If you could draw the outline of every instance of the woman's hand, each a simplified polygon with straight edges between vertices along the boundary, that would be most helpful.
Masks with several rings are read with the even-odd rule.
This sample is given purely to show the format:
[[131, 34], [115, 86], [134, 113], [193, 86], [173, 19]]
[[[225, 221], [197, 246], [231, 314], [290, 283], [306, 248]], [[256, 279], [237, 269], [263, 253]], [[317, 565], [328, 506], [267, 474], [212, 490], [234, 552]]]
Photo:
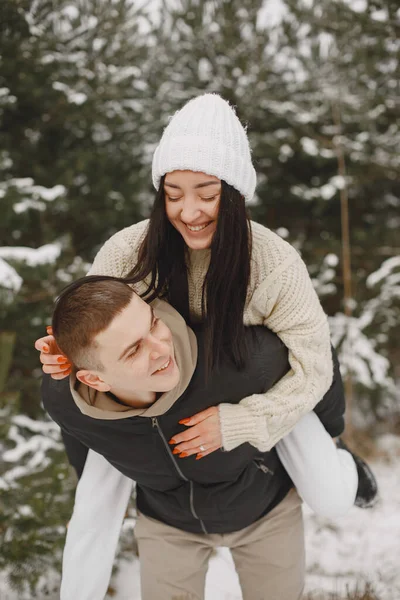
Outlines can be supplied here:
[[52, 378], [57, 380], [62, 379], [69, 375], [71, 372], [72, 366], [67, 357], [60, 350], [52, 334], [52, 327], [46, 327], [48, 336], [36, 340], [35, 347], [40, 353], [40, 360], [42, 364], [42, 369], [44, 373], [50, 374]]
[[215, 451], [222, 447], [222, 440], [218, 407], [211, 407], [196, 414], [190, 418], [182, 419], [179, 423], [188, 426], [187, 430], [174, 436], [168, 443], [172, 445], [176, 445], [172, 454], [179, 454], [180, 459], [192, 455], [197, 454], [196, 459], [197, 460]]

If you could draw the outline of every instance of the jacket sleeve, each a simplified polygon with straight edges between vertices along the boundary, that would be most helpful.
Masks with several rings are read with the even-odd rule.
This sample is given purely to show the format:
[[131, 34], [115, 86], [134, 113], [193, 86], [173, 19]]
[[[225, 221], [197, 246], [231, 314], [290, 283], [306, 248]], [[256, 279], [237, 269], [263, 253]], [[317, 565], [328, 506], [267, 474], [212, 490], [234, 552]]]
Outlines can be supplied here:
[[88, 452], [88, 448], [83, 444], [76, 438], [62, 429], [61, 434], [68, 459], [69, 462], [76, 472], [78, 479], [82, 476], [82, 473], [85, 465], [86, 459]]
[[63, 557], [62, 578], [60, 594], [60, 600], [90, 600], [104, 598], [107, 592], [122, 523], [133, 487], [133, 481], [123, 475], [112, 466], [105, 458], [93, 451], [89, 450], [85, 466], [77, 488], [73, 513], [68, 528]]
[[331, 386], [322, 399], [316, 406], [314, 410], [324, 427], [331, 437], [336, 437], [342, 434], [344, 430], [345, 424], [344, 416], [345, 412], [345, 397], [343, 383], [341, 375], [339, 362], [336, 351], [333, 347], [331, 347], [333, 366], [333, 378]]
[[69, 463], [75, 469], [78, 479], [81, 477], [85, 465], [88, 449], [83, 443], [70, 433], [66, 425], [65, 412], [70, 400], [69, 378], [59, 381], [53, 380], [50, 375], [44, 374], [42, 378], [41, 391], [43, 405], [46, 411], [53, 420], [58, 424], [61, 429], [61, 434]]
[[302, 416], [313, 409], [328, 390], [332, 382], [333, 370], [328, 322], [312, 284], [305, 265], [294, 249], [289, 257], [262, 282], [256, 290], [251, 301], [253, 310], [257, 313], [261, 322], [279, 336], [288, 350], [290, 370], [283, 378], [264, 394], [255, 394], [244, 399], [237, 405], [222, 403], [219, 408], [223, 446], [225, 450], [230, 450], [247, 441], [262, 451], [268, 451], [285, 435], [290, 432]]
[[60, 427], [63, 441], [68, 459], [71, 465], [76, 471], [79, 479], [84, 468], [88, 449], [81, 441], [76, 438], [70, 430], [70, 426], [74, 419], [70, 409], [72, 401], [69, 381], [69, 377], [62, 380], [54, 380], [49, 374], [44, 374], [42, 378], [41, 389], [41, 394], [43, 406], [45, 410], [53, 420]]

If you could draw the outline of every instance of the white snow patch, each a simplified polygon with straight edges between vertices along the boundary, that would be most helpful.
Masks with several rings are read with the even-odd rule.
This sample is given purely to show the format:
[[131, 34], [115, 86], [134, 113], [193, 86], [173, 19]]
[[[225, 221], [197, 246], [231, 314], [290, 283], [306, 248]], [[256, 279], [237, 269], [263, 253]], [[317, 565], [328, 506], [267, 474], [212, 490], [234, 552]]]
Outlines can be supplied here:
[[21, 201], [14, 204], [13, 209], [18, 214], [24, 212], [30, 208], [44, 212], [46, 207], [45, 202], [51, 202], [66, 193], [66, 188], [62, 185], [56, 185], [51, 188], [47, 188], [39, 185], [34, 185], [34, 182], [32, 178], [13, 178], [0, 183], [0, 198], [5, 196], [9, 188], [16, 188], [19, 194], [24, 196]]
[[[53, 423], [41, 422], [35, 423], [26, 416], [21, 415], [13, 418], [7, 436], [8, 440], [15, 444], [14, 448], [4, 451], [2, 457], [3, 461], [11, 463], [19, 463], [23, 457], [23, 462], [8, 470], [0, 477], [0, 490], [18, 486], [21, 478], [26, 476], [30, 476], [35, 473], [38, 468], [41, 472], [50, 464], [51, 460], [47, 453], [51, 449], [61, 450], [63, 446], [59, 439], [59, 427]], [[27, 439], [20, 432], [20, 427], [29, 429], [36, 434]]]
[[266, 0], [261, 8], [258, 13], [257, 18], [257, 27], [262, 29], [267, 28], [272, 28], [280, 25], [285, 16], [288, 14], [288, 10], [285, 4], [282, 0]]
[[23, 505], [18, 507], [18, 512], [21, 516], [26, 517], [32, 517], [34, 514], [32, 508], [28, 505]]
[[[41, 435], [35, 435], [22, 442], [20, 440], [15, 448], [8, 450], [3, 453], [3, 460], [7, 462], [15, 462], [20, 461], [23, 456], [28, 453], [33, 453], [35, 460], [35, 465], [41, 463], [37, 455], [42, 455], [44, 458], [48, 450], [55, 447], [59, 449], [60, 445], [50, 438], [45, 437]], [[6, 472], [5, 477], [7, 480], [8, 472]]]
[[[347, 177], [345, 178], [339, 175], [332, 177], [328, 182], [320, 187], [313, 188], [309, 188], [303, 184], [297, 185], [291, 187], [291, 192], [295, 195], [306, 200], [309, 200], [321, 198], [325, 200], [329, 200], [334, 197], [338, 190], [343, 189], [347, 184], [351, 182], [351, 178]], [[307, 149], [309, 154], [312, 154], [316, 148], [310, 144]]]
[[69, 102], [79, 105], [83, 104], [87, 99], [87, 95], [84, 93], [76, 91], [72, 89], [66, 84], [62, 82], [53, 82], [52, 86], [55, 90], [63, 92], [66, 96]]
[[25, 212], [30, 209], [38, 210], [40, 212], [44, 212], [46, 208], [46, 204], [43, 202], [31, 199], [26, 199], [13, 205], [13, 209], [16, 214], [20, 214]]
[[33, 267], [45, 264], [54, 263], [61, 253], [62, 247], [58, 241], [53, 243], [44, 245], [36, 249], [27, 247], [0, 247], [0, 258], [7, 260], [25, 261], [28, 266]]
[[376, 21], [383, 22], [387, 21], [388, 19], [388, 14], [386, 10], [384, 9], [380, 9], [382, 10], [376, 10], [371, 12], [371, 18]]
[[294, 152], [292, 148], [287, 144], [283, 144], [280, 148], [279, 155], [279, 160], [280, 160], [284, 162], [289, 158], [293, 156]]
[[22, 285], [23, 281], [14, 268], [6, 262], [0, 257], [0, 286], [2, 286], [13, 292], [17, 293], [20, 289]]
[[329, 318], [332, 334], [332, 341], [335, 348], [340, 346], [339, 355], [343, 374], [351, 373], [354, 380], [360, 383], [368, 389], [375, 389], [380, 386], [387, 389], [391, 388], [391, 381], [389, 376], [390, 364], [387, 358], [379, 354], [375, 346], [375, 341], [367, 337], [363, 330], [372, 322], [374, 315], [369, 311], [364, 311], [362, 315], [358, 318], [354, 317], [348, 317], [341, 313]]
[[33, 185], [34, 181], [32, 178], [27, 177], [25, 178], [14, 178], [9, 180], [5, 182], [8, 186], [14, 186], [18, 188], [24, 188]]
[[311, 280], [317, 293], [320, 297], [332, 294], [336, 292], [337, 290], [336, 286], [333, 281], [336, 275], [335, 267], [336, 267], [339, 261], [337, 256], [333, 254], [328, 254], [322, 262], [320, 270], [317, 276]]
[[289, 237], [289, 232], [287, 228], [283, 227], [279, 227], [276, 231], [277, 235], [279, 235], [281, 238], [286, 239]]
[[303, 137], [299, 140], [302, 146], [304, 152], [312, 156], [317, 156], [319, 153], [318, 146], [315, 140], [312, 139], [307, 137]]
[[321, 32], [318, 37], [319, 43], [319, 49], [320, 57], [324, 60], [328, 59], [332, 48], [334, 44], [334, 37], [330, 34], [326, 32]]
[[[393, 269], [400, 266], [400, 256], [394, 256], [384, 261], [379, 269], [367, 277], [366, 283], [367, 287], [371, 288], [383, 280], [388, 278], [391, 274]], [[394, 280], [393, 283], [397, 283], [400, 284], [400, 277], [398, 274], [395, 282]]]
[[327, 255], [326, 256], [324, 260], [328, 266], [332, 267], [336, 267], [338, 265], [339, 261], [339, 260], [338, 256], [332, 253], [331, 253]]
[[16, 415], [11, 419], [12, 423], [18, 427], [22, 427], [27, 429], [35, 433], [42, 433], [43, 435], [47, 435], [51, 434], [54, 436], [58, 436], [60, 431], [59, 427], [55, 422], [51, 421], [44, 421], [34, 420], [25, 415]]
[[347, 5], [355, 12], [360, 13], [365, 12], [367, 8], [367, 1], [365, 0], [345, 0]]
[[210, 62], [207, 58], [203, 57], [199, 59], [198, 66], [198, 74], [201, 81], [207, 81], [211, 78], [212, 74], [212, 66]]
[[65, 186], [59, 184], [51, 188], [46, 188], [42, 186], [37, 185], [32, 188], [33, 193], [37, 193], [43, 200], [48, 201], [53, 201], [60, 196], [66, 193], [66, 189]]
[[347, 181], [350, 178], [346, 178], [341, 175], [336, 175], [332, 177], [331, 176], [330, 183], [335, 186], [337, 190], [345, 189]]
[[374, 120], [378, 118], [380, 115], [385, 113], [386, 111], [386, 106], [383, 104], [381, 104], [376, 106], [368, 112], [368, 116], [369, 118]]
[[80, 105], [87, 101], [87, 95], [83, 93], [75, 92], [70, 92], [68, 95], [68, 100], [72, 103], [78, 105]]
[[326, 184], [320, 188], [320, 193], [321, 197], [325, 200], [329, 200], [330, 199], [336, 194], [337, 190], [335, 186], [330, 183]]
[[68, 17], [69, 19], [74, 20], [78, 18], [79, 16], [79, 9], [75, 6], [71, 4], [64, 6], [61, 10], [61, 14], [62, 14]]
[[[4, 151], [0, 154], [0, 169], [4, 172], [12, 167], [13, 163], [13, 162], [9, 155]], [[0, 194], [3, 191], [0, 188]], [[1, 198], [2, 196], [0, 195], [0, 197]]]

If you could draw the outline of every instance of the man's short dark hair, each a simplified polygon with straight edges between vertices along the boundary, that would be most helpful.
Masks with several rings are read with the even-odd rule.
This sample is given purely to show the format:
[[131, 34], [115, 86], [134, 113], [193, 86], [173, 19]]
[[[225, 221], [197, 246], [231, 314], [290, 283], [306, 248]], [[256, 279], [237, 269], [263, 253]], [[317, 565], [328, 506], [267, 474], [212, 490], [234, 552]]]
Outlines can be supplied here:
[[53, 335], [60, 349], [78, 369], [102, 370], [103, 366], [95, 354], [96, 345], [95, 336], [106, 329], [115, 317], [125, 309], [131, 300], [134, 292], [131, 287], [117, 278], [106, 276], [87, 276], [76, 281], [63, 289], [56, 302], [52, 320]]

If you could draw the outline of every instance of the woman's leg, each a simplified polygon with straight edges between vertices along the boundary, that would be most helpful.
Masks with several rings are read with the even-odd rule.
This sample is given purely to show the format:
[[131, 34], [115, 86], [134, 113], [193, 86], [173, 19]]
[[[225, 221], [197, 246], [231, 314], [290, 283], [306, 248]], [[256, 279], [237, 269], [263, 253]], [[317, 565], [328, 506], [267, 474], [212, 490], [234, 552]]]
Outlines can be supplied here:
[[336, 518], [345, 514], [354, 503], [357, 491], [358, 479], [356, 466], [350, 453], [345, 450], [337, 449], [335, 444], [314, 412], [310, 412], [301, 419], [290, 433], [280, 440], [276, 447], [280, 459], [305, 503], [317, 514], [329, 518]]
[[212, 536], [201, 534], [194, 534], [182, 531], [139, 513], [135, 528], [135, 536], [138, 544], [141, 581], [141, 600], [204, 600], [205, 580], [209, 561], [213, 548], [211, 540]]

